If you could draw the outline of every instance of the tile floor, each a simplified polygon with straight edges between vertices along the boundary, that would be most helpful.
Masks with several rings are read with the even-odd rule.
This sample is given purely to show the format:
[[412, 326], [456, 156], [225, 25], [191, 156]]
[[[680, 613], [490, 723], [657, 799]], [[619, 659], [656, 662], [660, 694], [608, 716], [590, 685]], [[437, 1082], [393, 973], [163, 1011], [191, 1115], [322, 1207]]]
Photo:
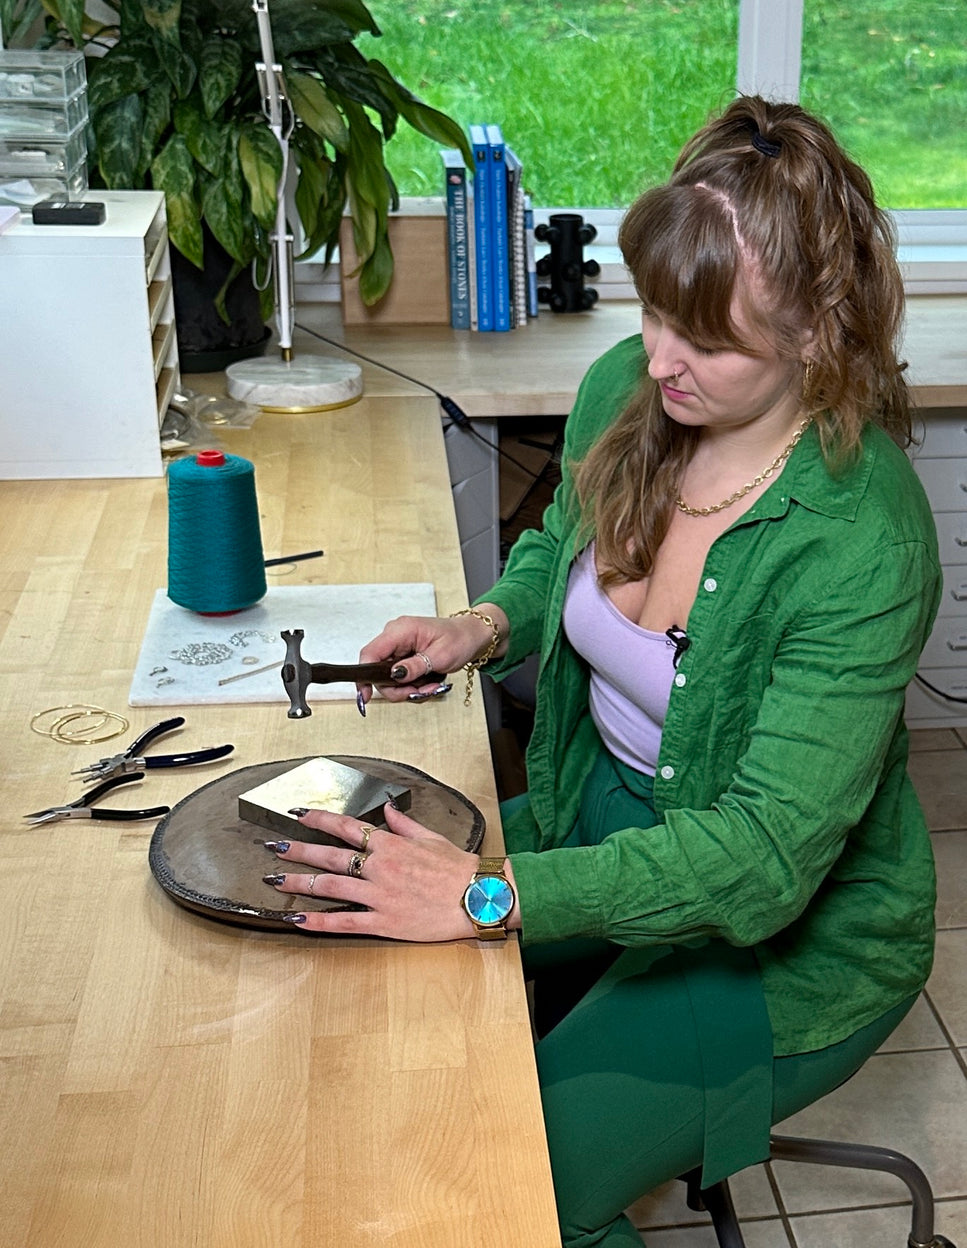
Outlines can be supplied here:
[[[937, 1199], [936, 1230], [960, 1248], [967, 1248], [967, 729], [921, 730], [912, 734], [911, 771], [931, 828], [938, 869], [938, 936], [935, 966], [922, 998], [884, 1046], [846, 1085], [781, 1125], [781, 1133], [861, 1142], [893, 1148], [909, 1155], [926, 1171]], [[900, 1180], [884, 1175], [780, 1162], [751, 1168], [732, 1179], [731, 1189], [748, 1248], [906, 1248], [910, 1225], [907, 1189]], [[685, 1204], [683, 1183], [673, 1182], [636, 1204], [631, 1212], [648, 1248], [715, 1248], [717, 1241], [707, 1215], [692, 1213]]]

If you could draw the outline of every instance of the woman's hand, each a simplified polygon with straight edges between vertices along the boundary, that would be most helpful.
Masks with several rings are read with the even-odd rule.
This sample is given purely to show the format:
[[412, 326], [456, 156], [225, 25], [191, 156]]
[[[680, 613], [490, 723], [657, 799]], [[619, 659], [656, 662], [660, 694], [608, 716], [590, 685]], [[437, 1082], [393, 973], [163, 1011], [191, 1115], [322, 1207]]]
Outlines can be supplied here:
[[263, 878], [282, 893], [320, 897], [365, 905], [366, 911], [295, 912], [289, 919], [306, 932], [366, 934], [418, 942], [446, 941], [474, 937], [474, 928], [460, 902], [478, 864], [478, 856], [464, 851], [388, 804], [384, 809], [388, 829], [377, 829], [349, 816], [316, 810], [306, 811], [298, 820], [308, 828], [323, 831], [345, 842], [345, 847], [297, 842], [269, 842], [267, 848], [276, 849], [279, 871]]
[[[432, 693], [439, 683], [428, 685], [425, 678], [430, 672], [445, 673], [457, 672], [486, 651], [493, 638], [492, 628], [476, 615], [463, 614], [448, 618], [403, 616], [389, 622], [378, 636], [361, 649], [359, 656], [361, 663], [399, 659], [393, 670], [394, 685], [380, 685], [381, 696], [391, 701], [403, 701], [415, 694], [419, 696]], [[493, 618], [500, 634], [500, 642], [495, 652], [497, 658], [506, 650], [509, 624], [503, 611], [489, 604], [482, 604], [479, 610]], [[372, 685], [360, 685], [359, 689], [364, 703], [372, 697]]]

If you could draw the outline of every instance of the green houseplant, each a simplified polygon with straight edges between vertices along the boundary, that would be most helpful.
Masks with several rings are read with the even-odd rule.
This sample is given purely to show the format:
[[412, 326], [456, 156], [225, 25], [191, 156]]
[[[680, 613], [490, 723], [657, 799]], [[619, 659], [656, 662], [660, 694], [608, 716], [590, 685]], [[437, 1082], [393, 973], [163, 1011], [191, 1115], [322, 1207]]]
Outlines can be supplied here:
[[[165, 193], [171, 244], [196, 267], [205, 264], [203, 224], [233, 262], [217, 299], [223, 313], [225, 288], [249, 264], [268, 263], [282, 163], [280, 149], [264, 118], [255, 66], [261, 58], [256, 17], [249, 0], [113, 0], [109, 6], [89, 0], [0, 0], [0, 17], [5, 31], [25, 30], [43, 14], [45, 21], [41, 44], [86, 47], [92, 144], [89, 168], [93, 184], [115, 189], [157, 188]], [[461, 129], [452, 119], [419, 101], [380, 61], [366, 58], [355, 46], [357, 35], [381, 33], [363, 0], [271, 0], [271, 19], [277, 60], [281, 63], [294, 118], [289, 151], [295, 179], [294, 199], [304, 238], [303, 255], [324, 250], [328, 262], [338, 239], [341, 219], [348, 204], [360, 266], [360, 294], [367, 304], [377, 303], [392, 282], [393, 262], [387, 234], [388, 214], [399, 200], [383, 151], [401, 119], [436, 142], [471, 153]]]

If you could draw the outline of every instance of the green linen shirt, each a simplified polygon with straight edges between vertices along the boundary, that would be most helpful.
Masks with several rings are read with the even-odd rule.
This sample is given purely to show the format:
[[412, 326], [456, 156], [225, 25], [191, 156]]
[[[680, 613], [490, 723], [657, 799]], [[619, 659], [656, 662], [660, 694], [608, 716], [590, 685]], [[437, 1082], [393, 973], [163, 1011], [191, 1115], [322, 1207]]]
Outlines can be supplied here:
[[923, 987], [933, 958], [935, 879], [930, 839], [908, 773], [903, 699], [936, 612], [941, 585], [934, 520], [907, 456], [880, 429], [867, 426], [860, 457], [833, 476], [811, 425], [774, 484], [711, 546], [686, 628], [692, 643], [681, 658], [672, 687], [655, 779], [656, 828], [624, 828], [592, 847], [560, 848], [574, 824], [584, 783], [601, 745], [588, 708], [588, 669], [563, 636], [561, 616], [570, 565], [579, 548], [579, 525], [569, 465], [580, 458], [624, 407], [645, 362], [638, 336], [619, 343], [589, 370], [567, 424], [563, 478], [540, 531], [526, 531], [512, 549], [504, 574], [486, 598], [503, 608], [511, 624], [508, 655], [487, 669], [499, 679], [535, 651], [540, 656], [535, 723], [527, 754], [529, 804], [505, 823], [506, 838], [519, 893], [523, 940], [530, 944], [590, 935], [630, 947], [713, 938], [756, 949], [777, 1055], [819, 1049], [843, 1039]]

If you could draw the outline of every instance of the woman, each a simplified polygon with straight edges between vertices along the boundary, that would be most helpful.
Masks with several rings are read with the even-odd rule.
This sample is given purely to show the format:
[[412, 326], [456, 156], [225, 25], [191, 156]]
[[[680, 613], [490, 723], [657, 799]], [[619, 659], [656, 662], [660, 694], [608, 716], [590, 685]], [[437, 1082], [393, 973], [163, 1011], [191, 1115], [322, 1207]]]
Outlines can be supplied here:
[[[519, 927], [536, 987], [539, 1073], [565, 1244], [640, 1244], [621, 1210], [659, 1182], [701, 1164], [706, 1184], [768, 1155], [768, 1127], [845, 1080], [898, 1024], [926, 980], [932, 957], [934, 881], [929, 839], [907, 772], [903, 697], [935, 615], [940, 585], [933, 517], [902, 449], [911, 440], [908, 398], [896, 352], [903, 297], [888, 220], [875, 206], [869, 181], [822, 124], [797, 106], [741, 97], [686, 145], [668, 184], [645, 193], [625, 217], [619, 240], [642, 303], [642, 335], [613, 347], [587, 374], [567, 427], [563, 481], [539, 531], [524, 533], [487, 600], [449, 620], [396, 619], [362, 653], [362, 659], [397, 658], [395, 701], [421, 690], [427, 673], [488, 664], [498, 680], [533, 651], [541, 655], [526, 797], [504, 810], [508, 860], [484, 866], [493, 912], [475, 910], [468, 884], [478, 862], [390, 808], [385, 831], [324, 812], [303, 813], [304, 824], [342, 837], [349, 849], [292, 844], [279, 858], [325, 872], [317, 892], [366, 904], [365, 912], [294, 917], [306, 930], [359, 931], [427, 941]], [[302, 872], [269, 877], [282, 891], [305, 892]]]

